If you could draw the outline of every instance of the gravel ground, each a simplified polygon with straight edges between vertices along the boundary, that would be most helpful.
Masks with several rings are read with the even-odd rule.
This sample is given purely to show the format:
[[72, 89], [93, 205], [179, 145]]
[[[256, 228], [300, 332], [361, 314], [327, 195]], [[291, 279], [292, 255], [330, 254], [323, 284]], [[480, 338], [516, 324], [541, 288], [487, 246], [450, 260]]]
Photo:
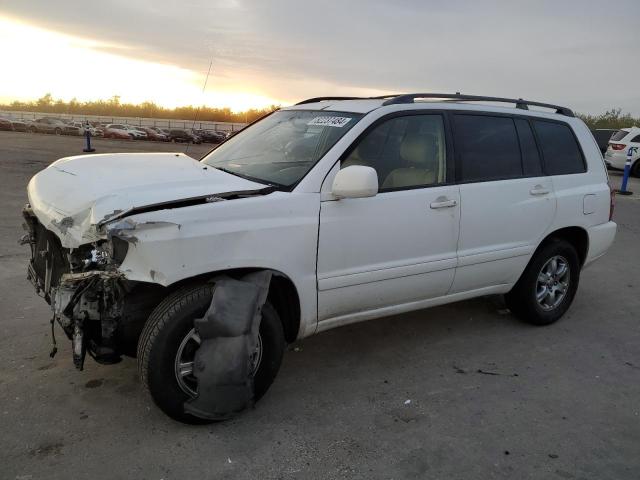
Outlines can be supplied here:
[[[640, 195], [618, 198], [615, 218], [619, 225], [617, 240], [608, 255], [584, 271], [576, 300], [566, 317], [552, 327], [532, 327], [515, 320], [496, 298], [484, 298], [340, 328], [291, 345], [276, 383], [257, 407], [236, 419], [212, 426], [192, 427], [173, 422], [156, 409], [137, 379], [135, 359], [127, 359], [116, 366], [101, 366], [88, 359], [83, 373], [72, 368], [70, 346], [59, 330], [60, 352], [50, 360], [49, 309], [26, 281], [27, 250], [15, 242], [22, 235], [20, 210], [26, 199], [25, 186], [32, 175], [59, 157], [81, 153], [82, 139], [0, 131], [0, 381], [0, 479], [63, 479], [308, 478], [577, 479], [640, 479], [640, 361], [639, 294]], [[99, 140], [94, 141], [97, 151], [184, 151], [185, 145]], [[189, 153], [198, 159], [210, 146], [190, 146]], [[640, 194], [640, 183], [635, 178], [629, 186]], [[616, 172], [611, 179], [617, 186], [621, 178]]]

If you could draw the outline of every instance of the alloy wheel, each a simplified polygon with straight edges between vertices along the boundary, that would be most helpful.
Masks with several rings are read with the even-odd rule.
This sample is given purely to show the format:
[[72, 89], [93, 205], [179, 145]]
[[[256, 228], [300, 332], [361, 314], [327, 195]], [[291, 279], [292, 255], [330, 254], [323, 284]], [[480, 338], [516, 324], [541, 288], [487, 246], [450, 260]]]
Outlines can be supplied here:
[[568, 261], [563, 257], [559, 255], [555, 255], [548, 260], [543, 266], [538, 275], [536, 286], [536, 299], [538, 303], [543, 310], [548, 311], [555, 309], [562, 301], [565, 297], [569, 288], [570, 276], [570, 269]]

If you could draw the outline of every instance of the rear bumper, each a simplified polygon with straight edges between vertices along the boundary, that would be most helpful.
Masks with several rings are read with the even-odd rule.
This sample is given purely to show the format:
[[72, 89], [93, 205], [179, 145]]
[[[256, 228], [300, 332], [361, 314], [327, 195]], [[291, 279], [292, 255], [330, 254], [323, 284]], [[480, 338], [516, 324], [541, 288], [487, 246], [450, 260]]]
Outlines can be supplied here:
[[588, 265], [606, 253], [613, 243], [617, 229], [617, 224], [610, 220], [609, 222], [591, 227], [590, 226], [587, 230], [589, 237], [589, 247], [587, 257], [585, 261], [584, 266]]
[[[607, 152], [604, 158], [606, 165], [614, 169], [620, 170], [624, 170], [627, 159], [626, 150], [625, 151], [615, 152]], [[632, 157], [632, 164], [638, 159], [637, 155], [636, 157]]]

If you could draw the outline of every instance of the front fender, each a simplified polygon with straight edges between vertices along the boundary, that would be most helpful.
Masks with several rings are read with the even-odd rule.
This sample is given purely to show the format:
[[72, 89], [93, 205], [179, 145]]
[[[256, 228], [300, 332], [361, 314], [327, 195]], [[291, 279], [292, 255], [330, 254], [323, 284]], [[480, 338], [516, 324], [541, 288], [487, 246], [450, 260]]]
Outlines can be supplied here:
[[275, 192], [267, 196], [245, 198], [150, 212], [128, 217], [106, 226], [108, 234], [129, 242], [127, 254], [118, 270], [128, 279], [167, 286], [200, 275], [233, 269], [254, 268], [279, 271], [290, 279], [299, 293], [302, 331], [315, 327], [317, 316], [316, 261], [320, 200], [318, 193], [299, 193]]

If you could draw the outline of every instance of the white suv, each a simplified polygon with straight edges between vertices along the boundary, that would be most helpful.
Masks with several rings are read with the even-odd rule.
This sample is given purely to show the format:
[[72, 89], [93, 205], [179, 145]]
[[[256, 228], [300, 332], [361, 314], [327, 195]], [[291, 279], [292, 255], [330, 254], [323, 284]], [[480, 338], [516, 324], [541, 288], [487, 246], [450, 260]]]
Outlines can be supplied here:
[[630, 174], [636, 177], [640, 177], [640, 127], [631, 127], [622, 129], [613, 134], [609, 141], [608, 147], [605, 153], [605, 161], [607, 165], [613, 168], [623, 170], [626, 162], [629, 149], [633, 147], [631, 158], [631, 167]]
[[222, 419], [263, 395], [276, 376], [286, 343], [342, 325], [490, 294], [504, 294], [513, 314], [538, 326], [555, 322], [567, 311], [576, 293], [581, 269], [608, 251], [617, 230], [611, 219], [613, 203], [602, 155], [588, 128], [567, 108], [527, 101], [453, 94], [413, 94], [380, 98], [316, 98], [271, 113], [215, 148], [201, 162], [177, 153], [111, 154], [71, 157], [58, 160], [30, 180], [25, 218], [30, 231], [23, 239], [33, 249], [28, 276], [52, 307], [54, 317], [73, 342], [74, 363], [81, 369], [86, 350], [100, 363], [114, 363], [124, 354], [137, 356], [141, 377], [157, 405], [171, 417], [188, 423]]

